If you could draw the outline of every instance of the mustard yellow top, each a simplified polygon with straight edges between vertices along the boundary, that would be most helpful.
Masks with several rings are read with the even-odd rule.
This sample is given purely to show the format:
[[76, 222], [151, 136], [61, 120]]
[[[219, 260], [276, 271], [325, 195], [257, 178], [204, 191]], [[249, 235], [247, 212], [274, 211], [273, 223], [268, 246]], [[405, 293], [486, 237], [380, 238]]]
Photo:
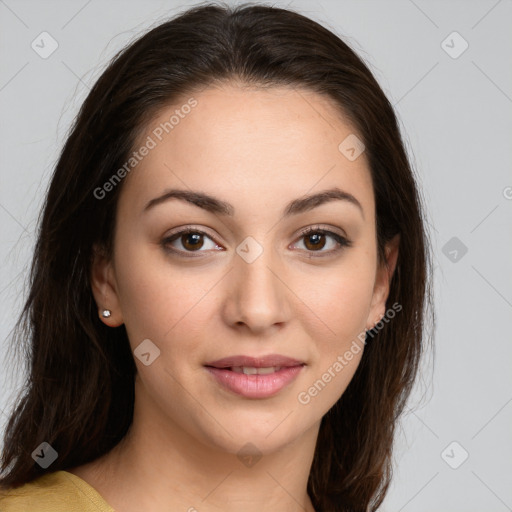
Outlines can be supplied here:
[[43, 475], [33, 481], [14, 489], [0, 490], [0, 512], [115, 512], [113, 508], [107, 504], [99, 493], [85, 481], [72, 473], [61, 470]]

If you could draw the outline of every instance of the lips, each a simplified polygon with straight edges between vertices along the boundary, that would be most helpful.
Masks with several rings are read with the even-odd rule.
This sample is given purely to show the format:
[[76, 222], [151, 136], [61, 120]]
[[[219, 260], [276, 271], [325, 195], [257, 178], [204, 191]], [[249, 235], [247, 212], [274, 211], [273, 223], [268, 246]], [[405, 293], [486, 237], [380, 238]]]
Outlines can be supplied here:
[[255, 399], [268, 398], [275, 395], [288, 386], [300, 373], [306, 365], [302, 361], [284, 356], [274, 354], [261, 357], [241, 356], [232, 356], [210, 362], [204, 365], [216, 382], [229, 391], [246, 398]]

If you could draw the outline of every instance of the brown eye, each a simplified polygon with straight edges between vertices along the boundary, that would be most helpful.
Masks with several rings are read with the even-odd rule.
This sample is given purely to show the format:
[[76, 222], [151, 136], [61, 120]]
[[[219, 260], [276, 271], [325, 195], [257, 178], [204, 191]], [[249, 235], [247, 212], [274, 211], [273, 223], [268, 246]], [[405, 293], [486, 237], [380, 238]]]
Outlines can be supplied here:
[[209, 250], [219, 250], [223, 248], [216, 244], [208, 234], [196, 229], [188, 228], [175, 233], [161, 241], [161, 244], [166, 251], [180, 255], [187, 255], [192, 256], [192, 253], [199, 253], [196, 255], [201, 256], [201, 253], [209, 252]]
[[305, 241], [305, 245], [308, 250], [317, 250], [321, 249], [325, 246], [326, 238], [325, 234], [321, 233], [316, 233], [310, 234], [304, 236]]
[[204, 244], [203, 235], [199, 233], [186, 233], [180, 235], [181, 242], [184, 248], [188, 250], [196, 250], [201, 248]]
[[338, 252], [343, 248], [352, 246], [352, 242], [337, 233], [327, 230], [315, 227], [310, 227], [302, 232], [299, 242], [303, 241], [304, 251], [311, 254], [316, 253], [314, 256], [324, 256], [332, 255]]

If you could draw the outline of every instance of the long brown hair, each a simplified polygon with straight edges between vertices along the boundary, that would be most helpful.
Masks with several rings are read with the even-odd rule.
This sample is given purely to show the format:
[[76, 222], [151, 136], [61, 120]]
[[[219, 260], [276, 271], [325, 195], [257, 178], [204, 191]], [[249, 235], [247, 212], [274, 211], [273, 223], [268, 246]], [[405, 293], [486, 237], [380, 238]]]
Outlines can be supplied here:
[[[25, 347], [23, 355], [28, 364], [28, 379], [13, 409], [5, 433], [0, 482], [4, 487], [17, 487], [46, 472], [70, 468], [92, 461], [112, 449], [126, 434], [133, 416], [135, 366], [124, 325], [111, 330], [99, 320], [90, 282], [91, 256], [95, 243], [112, 256], [116, 207], [122, 183], [100, 200], [93, 194], [126, 162], [143, 127], [162, 108], [195, 89], [231, 79], [259, 87], [284, 86], [305, 88], [332, 99], [355, 127], [366, 148], [375, 195], [378, 251], [382, 263], [384, 245], [396, 234], [401, 234], [398, 261], [391, 283], [387, 304], [398, 304], [403, 308], [386, 327], [371, 335], [356, 373], [345, 392], [322, 420], [307, 490], [317, 511], [374, 511], [384, 499], [391, 479], [393, 438], [396, 424], [411, 390], [425, 343], [427, 326], [434, 326], [430, 273], [431, 258], [421, 201], [392, 106], [366, 65], [340, 38], [316, 22], [293, 11], [262, 5], [245, 4], [234, 8], [223, 4], [199, 5], [154, 28], [119, 52], [96, 82], [80, 110], [58, 160], [43, 207], [31, 270], [29, 293], [12, 338], [14, 345]], [[30, 453], [44, 440], [58, 451], [58, 458], [46, 471], [34, 463]]]

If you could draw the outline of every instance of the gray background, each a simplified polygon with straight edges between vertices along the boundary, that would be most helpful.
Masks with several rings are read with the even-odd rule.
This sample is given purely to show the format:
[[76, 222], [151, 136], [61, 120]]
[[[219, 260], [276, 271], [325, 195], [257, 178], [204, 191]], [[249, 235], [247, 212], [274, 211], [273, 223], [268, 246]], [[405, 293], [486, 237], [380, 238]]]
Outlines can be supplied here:
[[[510, 331], [512, 316], [512, 136], [512, 0], [450, 1], [403, 0], [391, 1], [298, 1], [272, 3], [293, 8], [323, 24], [344, 38], [366, 61], [397, 110], [410, 156], [423, 190], [434, 248], [437, 327], [435, 357], [425, 361], [423, 372], [397, 436], [395, 480], [381, 511], [512, 511], [512, 338]], [[21, 308], [30, 255], [34, 242], [37, 217], [51, 170], [74, 115], [108, 59], [125, 44], [153, 25], [198, 2], [170, 1], [30, 1], [0, 0], [0, 102], [2, 115], [0, 129], [0, 262], [0, 348], [2, 353], [0, 405], [0, 427], [5, 424], [7, 411], [22, 376], [11, 363], [6, 339]], [[44, 60], [30, 45], [45, 30], [59, 43], [56, 51]]]

